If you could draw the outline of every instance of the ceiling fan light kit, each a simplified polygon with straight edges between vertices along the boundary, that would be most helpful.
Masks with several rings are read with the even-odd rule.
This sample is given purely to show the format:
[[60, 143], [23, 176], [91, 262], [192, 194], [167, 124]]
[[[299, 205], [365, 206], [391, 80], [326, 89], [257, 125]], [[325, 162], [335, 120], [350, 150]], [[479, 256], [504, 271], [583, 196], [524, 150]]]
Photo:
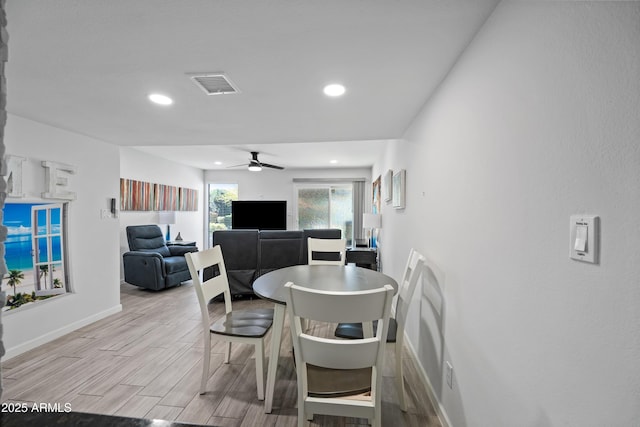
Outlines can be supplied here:
[[259, 152], [251, 152], [252, 157], [249, 163], [232, 166], [228, 168], [240, 167], [238, 166], [248, 166], [248, 170], [253, 172], [257, 172], [262, 171], [263, 168], [268, 168], [280, 170], [284, 170], [284, 167], [276, 165], [269, 164], [258, 161], [258, 156]]

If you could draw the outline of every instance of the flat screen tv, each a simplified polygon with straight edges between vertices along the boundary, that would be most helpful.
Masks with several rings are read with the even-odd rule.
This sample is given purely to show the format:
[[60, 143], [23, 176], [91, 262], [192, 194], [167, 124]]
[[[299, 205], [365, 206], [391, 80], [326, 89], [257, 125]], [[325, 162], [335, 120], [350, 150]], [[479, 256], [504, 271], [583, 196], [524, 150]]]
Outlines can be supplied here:
[[232, 201], [232, 229], [248, 229], [271, 230], [286, 230], [287, 226], [287, 201]]

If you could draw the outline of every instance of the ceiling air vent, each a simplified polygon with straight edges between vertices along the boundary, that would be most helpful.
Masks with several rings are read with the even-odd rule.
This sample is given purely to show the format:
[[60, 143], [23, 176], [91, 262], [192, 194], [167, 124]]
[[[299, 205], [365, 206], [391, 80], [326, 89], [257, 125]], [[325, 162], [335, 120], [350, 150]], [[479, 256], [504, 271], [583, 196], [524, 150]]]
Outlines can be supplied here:
[[217, 95], [239, 93], [239, 89], [223, 74], [219, 73], [210, 73], [206, 74], [190, 75], [190, 77], [198, 87], [199, 87], [208, 95]]

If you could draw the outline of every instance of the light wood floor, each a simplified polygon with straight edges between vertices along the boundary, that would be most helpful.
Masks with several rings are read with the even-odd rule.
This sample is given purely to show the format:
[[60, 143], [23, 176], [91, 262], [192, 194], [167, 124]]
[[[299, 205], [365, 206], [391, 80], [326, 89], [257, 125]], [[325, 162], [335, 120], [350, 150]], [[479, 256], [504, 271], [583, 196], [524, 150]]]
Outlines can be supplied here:
[[[122, 312], [87, 326], [45, 345], [2, 363], [4, 392], [2, 397], [4, 402], [70, 403], [73, 411], [181, 421], [190, 423], [223, 426], [295, 426], [297, 418], [296, 399], [296, 381], [288, 326], [284, 333], [272, 414], [265, 414], [262, 401], [257, 400], [253, 346], [233, 344], [230, 364], [223, 364], [223, 343], [213, 342], [210, 376], [206, 395], [199, 395], [203, 351], [197, 299], [191, 283], [180, 286], [160, 292], [153, 292], [125, 284], [121, 288]], [[406, 414], [399, 410], [393, 379], [394, 352], [388, 350], [384, 375], [382, 412], [384, 426], [441, 426], [411, 360], [404, 357], [409, 408]], [[368, 424], [364, 419], [317, 416], [311, 426], [350, 426]], [[271, 303], [258, 299], [233, 301], [234, 309], [252, 306], [271, 307]], [[214, 318], [223, 311], [223, 303], [214, 303], [209, 307]], [[270, 344], [270, 332], [266, 344]]]

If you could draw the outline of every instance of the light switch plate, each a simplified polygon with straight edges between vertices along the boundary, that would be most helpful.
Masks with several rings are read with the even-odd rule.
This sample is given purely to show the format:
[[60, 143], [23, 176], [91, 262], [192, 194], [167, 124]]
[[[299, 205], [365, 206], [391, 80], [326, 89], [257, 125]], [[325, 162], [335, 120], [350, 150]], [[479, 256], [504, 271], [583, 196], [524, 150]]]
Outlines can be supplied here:
[[[589, 263], [598, 263], [599, 241], [599, 217], [594, 215], [572, 215], [570, 218], [570, 258]], [[586, 246], [583, 240], [585, 228], [586, 230]], [[581, 240], [578, 244], [575, 240]], [[585, 250], [579, 250], [583, 248]]]

